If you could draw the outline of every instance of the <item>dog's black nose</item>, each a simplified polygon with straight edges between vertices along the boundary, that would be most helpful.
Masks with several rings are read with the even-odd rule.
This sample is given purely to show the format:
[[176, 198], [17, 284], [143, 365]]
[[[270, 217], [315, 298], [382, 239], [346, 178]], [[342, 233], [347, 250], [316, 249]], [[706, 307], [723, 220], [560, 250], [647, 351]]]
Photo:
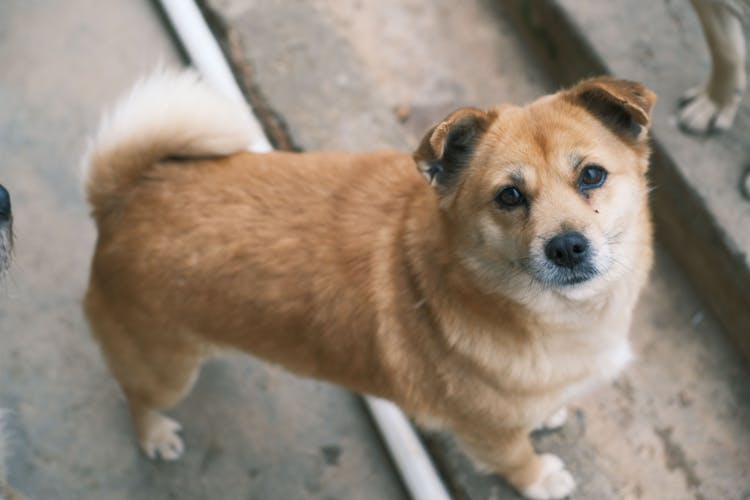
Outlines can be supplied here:
[[11, 213], [11, 205], [9, 192], [0, 184], [0, 220], [6, 220], [10, 219]]
[[586, 261], [589, 255], [589, 242], [580, 232], [567, 232], [556, 236], [549, 240], [545, 247], [545, 253], [548, 259], [558, 266], [572, 269], [576, 266]]

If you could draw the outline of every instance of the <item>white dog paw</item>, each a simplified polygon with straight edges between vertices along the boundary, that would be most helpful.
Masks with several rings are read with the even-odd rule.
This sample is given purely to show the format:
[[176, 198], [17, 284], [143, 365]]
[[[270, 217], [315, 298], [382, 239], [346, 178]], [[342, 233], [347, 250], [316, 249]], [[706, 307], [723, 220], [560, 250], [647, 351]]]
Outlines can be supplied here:
[[550, 430], [554, 430], [562, 428], [566, 422], [568, 417], [568, 413], [567, 408], [563, 407], [546, 419], [543, 423], [543, 429]]
[[181, 425], [176, 421], [159, 414], [153, 414], [141, 442], [142, 449], [150, 459], [155, 459], [160, 458], [164, 460], [171, 461], [180, 458], [184, 451], [184, 444], [178, 433], [181, 429]]
[[741, 95], [739, 94], [729, 99], [727, 103], [721, 104], [713, 101], [706, 91], [692, 89], [686, 93], [683, 99], [686, 103], [679, 112], [678, 119], [680, 126], [689, 131], [702, 134], [715, 130], [728, 130], [732, 125], [741, 101]]
[[522, 494], [528, 498], [536, 500], [548, 500], [561, 499], [570, 495], [575, 488], [575, 482], [572, 476], [565, 468], [564, 464], [560, 458], [551, 454], [544, 454], [539, 457], [542, 462], [542, 466], [537, 481], [523, 489]]

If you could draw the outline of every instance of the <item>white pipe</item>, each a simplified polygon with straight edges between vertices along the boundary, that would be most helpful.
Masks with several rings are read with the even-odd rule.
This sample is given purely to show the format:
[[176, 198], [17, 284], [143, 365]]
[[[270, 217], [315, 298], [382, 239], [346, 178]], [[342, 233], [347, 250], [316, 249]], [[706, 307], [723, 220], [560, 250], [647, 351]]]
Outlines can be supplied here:
[[411, 495], [414, 500], [450, 500], [451, 498], [410, 422], [401, 410], [391, 402], [371, 396], [365, 396], [366, 403], [384, 439], [394, 461]]
[[205, 21], [199, 9], [193, 0], [159, 0], [163, 8], [193, 64], [209, 83], [243, 107], [247, 107], [254, 130], [252, 141], [248, 149], [255, 152], [271, 152], [272, 147], [257, 119], [247, 104], [241, 91], [217, 42]]
[[[237, 83], [218, 45], [194, 0], [159, 0], [162, 6], [192, 62], [209, 82], [246, 108], [255, 125], [256, 131], [249, 149], [258, 152], [267, 152], [273, 150], [251, 109], [246, 103]], [[405, 484], [414, 500], [452, 500], [428, 455], [410, 422], [397, 406], [390, 402], [370, 396], [365, 396], [366, 405], [372, 415]]]

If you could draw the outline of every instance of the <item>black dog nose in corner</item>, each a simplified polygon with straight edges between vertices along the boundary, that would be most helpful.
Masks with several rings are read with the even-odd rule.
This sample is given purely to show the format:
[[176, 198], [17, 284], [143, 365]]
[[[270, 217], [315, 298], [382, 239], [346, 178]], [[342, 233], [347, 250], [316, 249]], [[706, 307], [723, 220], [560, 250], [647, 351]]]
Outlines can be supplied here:
[[556, 236], [549, 240], [545, 246], [545, 253], [548, 259], [556, 265], [560, 267], [572, 268], [586, 261], [589, 255], [589, 242], [580, 232], [567, 232]]
[[6, 220], [10, 219], [11, 213], [11, 206], [10, 195], [8, 191], [0, 184], [0, 220]]

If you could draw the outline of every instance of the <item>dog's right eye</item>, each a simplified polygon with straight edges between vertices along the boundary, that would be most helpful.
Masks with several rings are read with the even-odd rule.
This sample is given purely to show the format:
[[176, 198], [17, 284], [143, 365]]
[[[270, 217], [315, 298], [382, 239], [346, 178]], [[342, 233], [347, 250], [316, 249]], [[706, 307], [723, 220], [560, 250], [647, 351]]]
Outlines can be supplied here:
[[526, 199], [522, 192], [517, 188], [513, 186], [509, 186], [500, 189], [495, 198], [496, 202], [501, 208], [512, 209], [525, 204], [526, 203]]

